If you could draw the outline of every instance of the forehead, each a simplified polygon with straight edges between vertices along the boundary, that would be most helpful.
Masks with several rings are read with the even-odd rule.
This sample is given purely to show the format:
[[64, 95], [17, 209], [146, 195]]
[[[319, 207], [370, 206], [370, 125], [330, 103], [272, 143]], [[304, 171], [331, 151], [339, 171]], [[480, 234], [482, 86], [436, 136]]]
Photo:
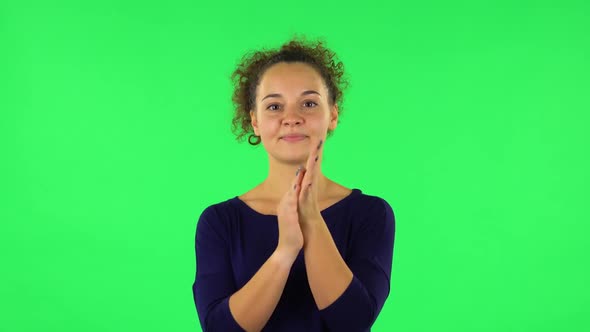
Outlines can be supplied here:
[[274, 65], [267, 69], [260, 80], [258, 91], [260, 96], [266, 93], [281, 92], [299, 94], [300, 91], [309, 89], [321, 92], [324, 87], [322, 77], [314, 68], [307, 64], [298, 62], [290, 63], [281, 62]]

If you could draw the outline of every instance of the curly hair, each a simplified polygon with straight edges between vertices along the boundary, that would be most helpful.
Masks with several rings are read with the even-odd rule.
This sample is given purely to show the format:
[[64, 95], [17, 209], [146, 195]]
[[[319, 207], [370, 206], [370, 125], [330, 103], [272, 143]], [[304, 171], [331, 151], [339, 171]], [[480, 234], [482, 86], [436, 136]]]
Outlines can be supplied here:
[[[325, 41], [321, 38], [315, 43], [308, 43], [304, 37], [298, 39], [295, 35], [290, 41], [285, 43], [277, 50], [264, 49], [246, 53], [231, 76], [232, 83], [234, 88], [232, 99], [234, 106], [234, 116], [232, 122], [232, 132], [237, 136], [236, 140], [243, 141], [244, 137], [249, 134], [248, 139], [249, 144], [255, 146], [260, 144], [260, 137], [253, 134], [253, 129], [251, 124], [250, 111], [255, 109], [256, 90], [265, 71], [271, 66], [280, 62], [302, 62], [310, 65], [318, 71], [322, 77], [329, 94], [328, 99], [331, 106], [338, 103], [339, 114], [343, 113], [341, 105], [343, 98], [343, 90], [349, 86], [348, 80], [345, 76], [343, 63], [339, 60], [334, 52], [324, 47]], [[249, 139], [253, 137], [258, 139], [254, 144]], [[328, 137], [332, 136], [332, 131], [328, 130]]]

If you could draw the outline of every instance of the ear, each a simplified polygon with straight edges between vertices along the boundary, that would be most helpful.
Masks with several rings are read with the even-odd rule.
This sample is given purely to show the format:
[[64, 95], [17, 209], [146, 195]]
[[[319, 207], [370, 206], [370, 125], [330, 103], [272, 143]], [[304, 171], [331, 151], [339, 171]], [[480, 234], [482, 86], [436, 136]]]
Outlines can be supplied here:
[[256, 112], [251, 110], [250, 113], [251, 124], [253, 128], [255, 135], [260, 136], [258, 130], [258, 124], [256, 116]]
[[338, 108], [338, 104], [334, 104], [330, 112], [330, 122], [328, 128], [333, 131], [337, 126], [338, 122], [339, 113]]

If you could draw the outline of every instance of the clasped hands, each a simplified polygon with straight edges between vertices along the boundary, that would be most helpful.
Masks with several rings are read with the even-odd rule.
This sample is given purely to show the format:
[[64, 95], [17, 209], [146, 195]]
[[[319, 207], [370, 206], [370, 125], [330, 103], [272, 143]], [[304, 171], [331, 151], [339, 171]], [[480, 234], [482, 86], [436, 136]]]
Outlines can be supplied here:
[[297, 201], [297, 209], [299, 221], [302, 226], [321, 219], [321, 215], [318, 203], [319, 181], [318, 177], [324, 142], [323, 137], [316, 140], [312, 140], [310, 145], [311, 147], [308, 159], [305, 167], [300, 166], [296, 174], [294, 186], [290, 189], [294, 191], [294, 197]]
[[319, 166], [322, 159], [324, 138], [319, 136], [317, 139], [311, 139], [310, 150], [308, 158], [305, 167], [300, 167], [297, 171], [294, 179], [288, 191], [284, 195], [279, 203], [277, 208], [279, 227], [279, 248], [287, 249], [286, 252], [296, 255], [303, 247], [304, 243], [304, 234], [308, 234], [307, 230], [311, 230], [316, 223], [323, 222], [318, 202], [319, 180]]

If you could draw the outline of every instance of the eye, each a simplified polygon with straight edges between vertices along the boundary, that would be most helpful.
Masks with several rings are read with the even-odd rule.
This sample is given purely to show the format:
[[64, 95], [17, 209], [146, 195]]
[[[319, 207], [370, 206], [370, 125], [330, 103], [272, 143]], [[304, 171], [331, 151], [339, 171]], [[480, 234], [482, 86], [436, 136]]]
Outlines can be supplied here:
[[315, 102], [313, 101], [308, 101], [303, 104], [310, 104], [311, 103], [315, 105], [315, 106], [319, 105]]
[[272, 104], [268, 106], [267, 109], [275, 110], [276, 109], [271, 109], [271, 107], [275, 106], [279, 106], [276, 104]]

